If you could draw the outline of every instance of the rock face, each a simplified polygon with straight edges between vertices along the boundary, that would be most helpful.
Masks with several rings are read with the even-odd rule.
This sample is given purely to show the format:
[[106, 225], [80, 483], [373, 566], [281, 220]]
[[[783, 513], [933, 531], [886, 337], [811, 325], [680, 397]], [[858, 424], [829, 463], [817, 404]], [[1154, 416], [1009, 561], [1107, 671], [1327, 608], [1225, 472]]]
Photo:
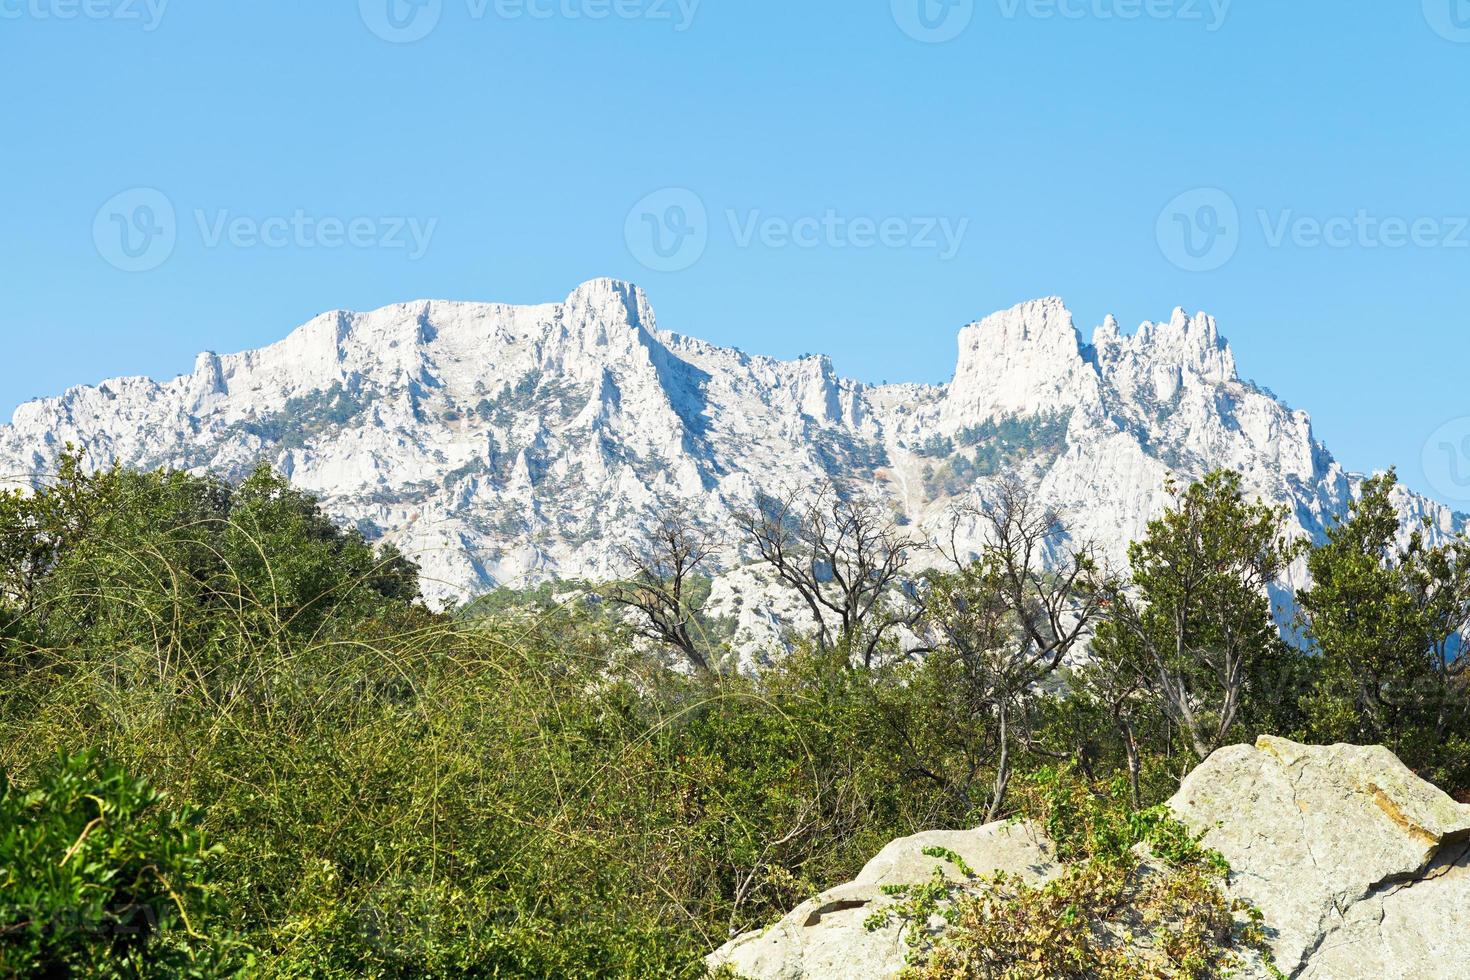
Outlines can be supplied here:
[[[1231, 863], [1228, 891], [1263, 910], [1277, 966], [1288, 976], [1305, 980], [1461, 980], [1470, 975], [1470, 810], [1414, 775], [1386, 748], [1349, 746], [1311, 747], [1265, 736], [1255, 745], [1221, 749], [1193, 772], [1169, 804], [1178, 817]], [[923, 883], [944, 863], [922, 852], [937, 845], [957, 852], [979, 875], [1002, 870], [1037, 884], [1057, 874], [1049, 844], [1024, 825], [994, 824], [971, 831], [924, 834], [890, 843], [855, 879], [803, 904], [771, 928], [739, 937], [710, 956], [710, 966], [729, 965], [750, 980], [863, 980], [893, 977], [902, 970], [908, 948], [897, 924], [869, 933], [863, 923], [884, 900], [882, 885]], [[1267, 976], [1257, 963], [1247, 963], [1246, 977]]]
[[[603, 279], [581, 285], [562, 302], [531, 306], [420, 301], [363, 313], [339, 311], [321, 315], [272, 346], [233, 355], [200, 354], [192, 372], [167, 382], [125, 377], [22, 405], [0, 433], [0, 483], [45, 481], [67, 441], [85, 448], [93, 462], [241, 475], [262, 461], [271, 463], [369, 538], [390, 540], [423, 564], [426, 589], [436, 598], [463, 598], [497, 585], [528, 586], [553, 576], [604, 579], [623, 572], [620, 549], [662, 513], [676, 508], [722, 531], [758, 496], [838, 477], [885, 499], [910, 522], [915, 541], [943, 526], [954, 503], [976, 500], [1003, 474], [1015, 474], [1120, 564], [1129, 544], [1166, 503], [1166, 478], [1193, 479], [1216, 465], [1242, 470], [1249, 491], [1288, 506], [1296, 531], [1314, 535], [1344, 510], [1357, 484], [1314, 438], [1309, 418], [1236, 375], [1235, 360], [1212, 318], [1182, 311], [1125, 336], [1111, 317], [1085, 343], [1060, 299], [1043, 299], [992, 315], [960, 331], [956, 374], [949, 385], [869, 385], [840, 378], [826, 356], [785, 362], [716, 346], [660, 329], [646, 295], [634, 285]], [[770, 604], [728, 578], [714, 590], [715, 614], [732, 616], [755, 642], [769, 636], [778, 620]], [[1431, 537], [1456, 531], [1465, 521], [1430, 500], [1403, 493], [1405, 514], [1431, 523]], [[723, 567], [737, 572], [742, 558], [729, 554]]]
[[1254, 747], [1240, 746], [1219, 750], [1187, 778], [1170, 804], [1178, 816], [1231, 862], [1230, 891], [1261, 908], [1271, 929], [1278, 967], [1289, 975], [1324, 980], [1355, 978], [1465, 978], [1470, 969], [1470, 806], [1461, 805], [1415, 776], [1384, 747], [1309, 747], [1265, 736]]
[[710, 957], [711, 966], [730, 965], [739, 976], [756, 980], [800, 980], [805, 977], [838, 980], [891, 977], [903, 969], [909, 948], [897, 922], [870, 932], [865, 926], [866, 919], [892, 900], [882, 892], [883, 886], [917, 884], [929, 881], [937, 867], [949, 877], [954, 869], [946, 861], [923, 853], [926, 848], [943, 848], [958, 854], [976, 874], [986, 875], [1001, 871], [1035, 883], [1045, 881], [1056, 872], [1049, 843], [1024, 826], [997, 823], [971, 831], [926, 833], [892, 842], [873, 858], [854, 881], [826, 891], [802, 904], [770, 929], [739, 936]]

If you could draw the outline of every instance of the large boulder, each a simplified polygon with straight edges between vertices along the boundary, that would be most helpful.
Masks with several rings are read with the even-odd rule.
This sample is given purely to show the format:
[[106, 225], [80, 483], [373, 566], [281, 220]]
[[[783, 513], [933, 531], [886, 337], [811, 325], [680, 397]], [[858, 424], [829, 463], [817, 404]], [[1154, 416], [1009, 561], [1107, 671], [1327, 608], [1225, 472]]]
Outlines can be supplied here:
[[1470, 935], [1470, 809], [1414, 775], [1387, 748], [1348, 746], [1312, 747], [1264, 736], [1253, 746], [1236, 746], [1218, 751], [1187, 777], [1169, 805], [1184, 823], [1205, 835], [1204, 844], [1222, 853], [1232, 867], [1228, 890], [1262, 909], [1270, 928], [1277, 965], [1287, 976], [1329, 980], [1396, 978], [1428, 980], [1470, 977], [1470, 959], [1463, 944]]
[[883, 891], [884, 886], [919, 884], [930, 880], [936, 868], [953, 880], [961, 876], [957, 867], [947, 860], [923, 853], [938, 848], [957, 854], [974, 874], [985, 876], [1000, 871], [1039, 883], [1057, 872], [1049, 843], [1025, 825], [996, 823], [973, 830], [928, 832], [892, 842], [867, 864], [855, 880], [829, 890], [805, 902], [769, 929], [740, 935], [708, 958], [712, 967], [729, 964], [739, 976], [753, 980], [861, 980], [893, 977], [903, 969], [909, 949], [897, 920], [870, 932], [865, 925], [870, 916], [892, 901]]
[[[1179, 818], [1231, 863], [1227, 891], [1263, 910], [1277, 967], [1290, 977], [1306, 980], [1464, 980], [1470, 976], [1470, 810], [1414, 775], [1386, 748], [1349, 746], [1311, 747], [1265, 736], [1254, 745], [1220, 749], [1190, 774], [1169, 804]], [[1038, 884], [1058, 874], [1051, 845], [1028, 825], [994, 824], [969, 831], [928, 833], [892, 842], [851, 881], [804, 903], [771, 928], [738, 937], [709, 957], [710, 966], [728, 965], [750, 980], [863, 980], [893, 977], [902, 970], [909, 949], [898, 921], [870, 932], [864, 924], [889, 901], [884, 885], [915, 885], [929, 880], [937, 866], [950, 878], [959, 875], [954, 864], [924, 853], [926, 847], [956, 852], [978, 876], [1001, 871]], [[1248, 956], [1241, 979], [1267, 976], [1267, 970]]]

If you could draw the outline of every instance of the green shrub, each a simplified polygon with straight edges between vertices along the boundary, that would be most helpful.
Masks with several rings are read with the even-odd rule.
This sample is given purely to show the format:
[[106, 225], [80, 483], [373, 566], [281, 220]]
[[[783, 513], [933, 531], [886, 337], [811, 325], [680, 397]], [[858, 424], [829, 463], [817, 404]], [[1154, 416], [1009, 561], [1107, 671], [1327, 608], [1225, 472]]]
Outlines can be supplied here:
[[[1259, 911], [1226, 897], [1220, 887], [1229, 870], [1220, 854], [1207, 850], [1163, 807], [1133, 810], [1125, 778], [1096, 787], [1065, 770], [1045, 769], [1033, 775], [1026, 793], [1026, 807], [1054, 841], [1062, 868], [1052, 880], [1038, 886], [1002, 873], [960, 887], [951, 885], [916, 910], [904, 910], [912, 925], [938, 913], [949, 925], [937, 944], [918, 943], [913, 965], [904, 975], [911, 980], [1204, 980], [1229, 976], [1252, 954], [1271, 964]], [[1153, 859], [1145, 863], [1138, 854], [1142, 844]]]
[[[801, 647], [757, 676], [684, 676], [638, 649], [621, 619], [593, 603], [556, 601], [569, 584], [488, 597], [448, 616], [423, 607], [413, 564], [329, 520], [312, 499], [265, 469], [239, 484], [175, 473], [85, 472], [71, 457], [52, 486], [34, 495], [0, 494], [0, 765], [15, 782], [4, 791], [6, 848], [0, 870], [30, 883], [0, 892], [7, 932], [0, 974], [220, 975], [243, 964], [251, 977], [700, 977], [703, 956], [736, 933], [769, 924], [815, 892], [849, 879], [892, 838], [980, 822], [994, 790], [999, 732], [992, 713], [956, 693], [961, 678], [946, 656], [861, 670]], [[952, 937], [915, 966], [916, 976], [1217, 976], [1259, 939], [1251, 911], [1227, 906], [1216, 888], [1224, 866], [1154, 803], [1168, 798], [1194, 758], [1171, 721], [1129, 678], [1078, 672], [1020, 693], [1011, 719], [1013, 780], [1004, 815], [1034, 819], [1055, 839], [1066, 869], [1045, 887], [999, 878], [979, 897], [937, 880], [896, 894], [891, 916], [949, 916]], [[1283, 679], [1252, 678], [1232, 737], [1307, 722], [1299, 697], [1317, 675], [1295, 652], [1273, 648], [1263, 663]], [[116, 935], [54, 926], [51, 912], [84, 907], [91, 919], [149, 908], [149, 930]], [[78, 855], [118, 833], [127, 841], [101, 863], [58, 862], [95, 819]], [[51, 865], [17, 842], [44, 825]], [[1016, 443], [1048, 447], [1062, 431], [1055, 420]], [[109, 761], [78, 776], [57, 755]], [[1145, 842], [1163, 870], [1148, 874], [1132, 850]], [[1076, 770], [1037, 768], [1063, 758]]]
[[700, 976], [703, 956], [732, 932], [763, 925], [824, 884], [852, 876], [875, 849], [937, 817], [925, 794], [895, 778], [870, 710], [872, 678], [800, 654], [759, 678], [682, 676], [633, 650], [618, 622], [587, 603], [487, 602], [467, 616], [433, 615], [417, 603], [412, 567], [328, 522], [313, 502], [264, 470], [240, 486], [178, 474], [84, 473], [74, 462], [45, 493], [0, 501], [0, 588], [8, 608], [0, 663], [0, 765], [37, 784], [57, 752], [97, 751], [198, 812], [198, 828], [225, 848], [212, 873], [213, 921], [255, 954], [253, 975], [271, 977]]
[[128, 978], [145, 976], [218, 977], [245, 965], [233, 956], [232, 945], [208, 939], [208, 867], [217, 861], [219, 849], [207, 846], [195, 810], [168, 808], [164, 795], [120, 768], [83, 754], [57, 759], [29, 789], [0, 776], [0, 975], [17, 976]]

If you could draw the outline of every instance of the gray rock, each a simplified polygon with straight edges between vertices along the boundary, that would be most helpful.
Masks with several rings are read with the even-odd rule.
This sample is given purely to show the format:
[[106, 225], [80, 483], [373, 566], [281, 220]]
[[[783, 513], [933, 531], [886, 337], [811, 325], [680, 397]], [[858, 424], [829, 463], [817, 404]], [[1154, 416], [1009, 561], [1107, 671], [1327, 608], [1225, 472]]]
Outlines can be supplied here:
[[1349, 977], [1408, 978], [1427, 980], [1461, 980], [1470, 975], [1470, 962], [1465, 943], [1470, 934], [1470, 841], [1449, 846], [1420, 878], [1384, 886], [1351, 907], [1339, 925], [1326, 936], [1300, 975], [1303, 980], [1342, 980]]
[[1266, 916], [1279, 969], [1289, 975], [1325, 980], [1353, 978], [1462, 978], [1470, 976], [1470, 963], [1461, 950], [1470, 917], [1470, 810], [1412, 773], [1387, 748], [1350, 746], [1310, 747], [1265, 736], [1254, 746], [1237, 746], [1217, 751], [1187, 778], [1169, 805], [1189, 827], [1205, 834], [1204, 844], [1221, 852], [1231, 865], [1230, 892], [1258, 906]]
[[851, 980], [892, 977], [903, 969], [909, 949], [900, 922], [869, 932], [864, 923], [891, 899], [881, 891], [886, 885], [914, 885], [929, 881], [937, 867], [953, 880], [961, 880], [960, 871], [945, 860], [923, 854], [925, 848], [941, 847], [958, 854], [975, 874], [983, 876], [1002, 871], [1038, 883], [1056, 874], [1050, 844], [1025, 825], [998, 823], [968, 831], [935, 831], [893, 841], [868, 863], [854, 881], [829, 890], [799, 906], [771, 928], [737, 937], [708, 958], [711, 968], [728, 963], [740, 976], [754, 980], [799, 980], [803, 978]]
[[[1417, 777], [1384, 747], [1311, 747], [1265, 736], [1254, 745], [1221, 749], [1190, 774], [1169, 806], [1232, 865], [1227, 890], [1264, 911], [1277, 967], [1300, 980], [1465, 980], [1470, 974], [1465, 942], [1470, 936], [1470, 810]], [[806, 902], [769, 929], [740, 936], [709, 957], [711, 967], [727, 964], [750, 980], [862, 980], [893, 977], [903, 969], [909, 949], [900, 923], [869, 932], [865, 921], [891, 899], [881, 891], [885, 885], [924, 883], [938, 866], [954, 881], [960, 878], [955, 866], [922, 852], [938, 846], [958, 853], [979, 876], [1002, 870], [1036, 884], [1058, 873], [1050, 844], [1026, 825], [994, 824], [971, 831], [926, 833], [890, 843], [853, 880]], [[1271, 974], [1252, 954], [1238, 973], [1240, 980], [1257, 980]]]

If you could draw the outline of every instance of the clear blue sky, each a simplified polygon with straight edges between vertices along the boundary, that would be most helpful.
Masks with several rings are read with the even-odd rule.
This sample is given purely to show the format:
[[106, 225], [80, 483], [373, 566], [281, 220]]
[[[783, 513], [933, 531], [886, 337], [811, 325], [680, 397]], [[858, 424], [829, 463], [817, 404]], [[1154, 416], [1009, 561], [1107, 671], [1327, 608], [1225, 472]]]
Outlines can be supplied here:
[[[1420, 463], [1426, 440], [1470, 435], [1466, 347], [1470, 314], [1470, 138], [1470, 1], [1456, 0], [1202, 0], [951, 0], [928, 0], [928, 19], [900, 0], [548, 0], [392, 0], [206, 2], [145, 0], [0, 0], [0, 166], [1, 414], [28, 398], [124, 373], [169, 377], [189, 369], [196, 351], [258, 347], [326, 308], [367, 308], [420, 297], [528, 302], [560, 299], [578, 281], [609, 274], [645, 285], [665, 327], [768, 355], [832, 352], [841, 372], [867, 380], [947, 380], [958, 326], [981, 315], [1039, 295], [1063, 295], [1086, 333], [1110, 311], [1128, 328], [1180, 305], [1216, 314], [1246, 374], [1314, 414], [1319, 434], [1351, 468], [1397, 464], [1410, 483], [1448, 495]], [[140, 235], [161, 229], [156, 196], [117, 193], [155, 188], [175, 214], [172, 238]], [[967, 226], [953, 256], [938, 228]], [[393, 219], [413, 219], [426, 243], [421, 250]], [[1348, 220], [1326, 229], [1335, 246], [1317, 240], [1311, 221]], [[652, 231], [684, 250], [650, 250]], [[118, 251], [125, 230], [138, 255]]]

